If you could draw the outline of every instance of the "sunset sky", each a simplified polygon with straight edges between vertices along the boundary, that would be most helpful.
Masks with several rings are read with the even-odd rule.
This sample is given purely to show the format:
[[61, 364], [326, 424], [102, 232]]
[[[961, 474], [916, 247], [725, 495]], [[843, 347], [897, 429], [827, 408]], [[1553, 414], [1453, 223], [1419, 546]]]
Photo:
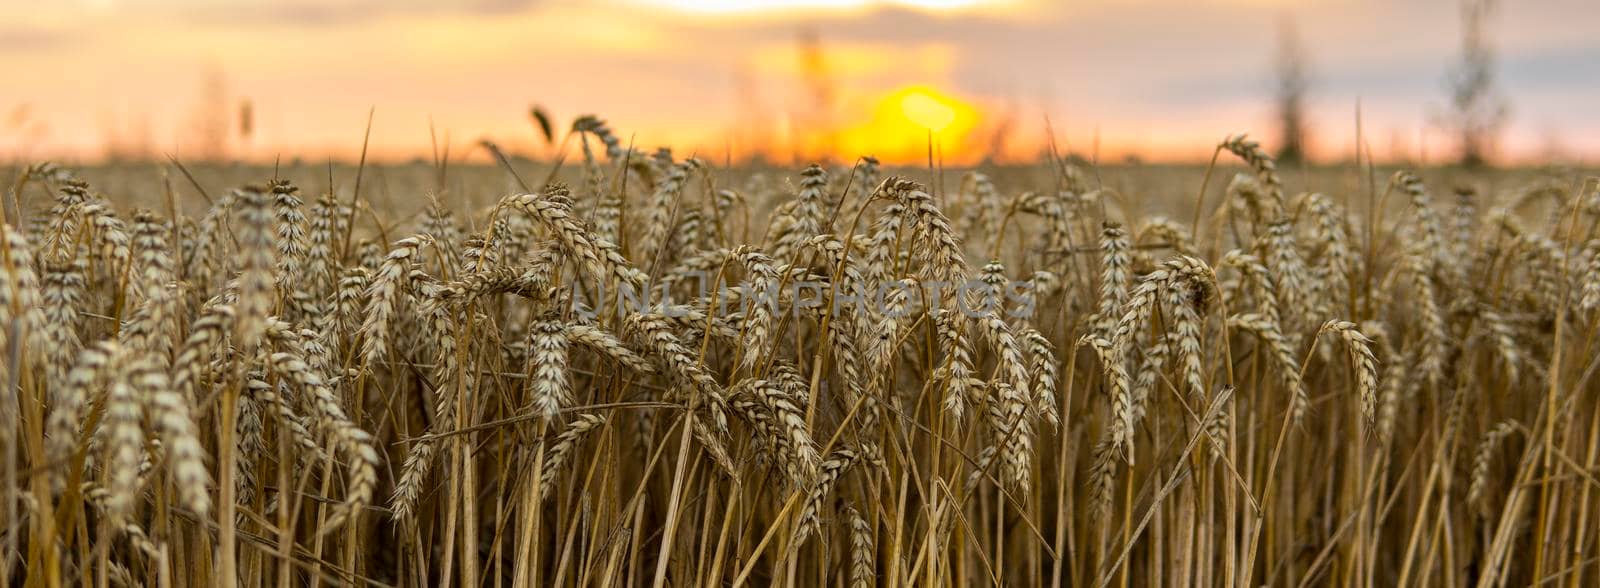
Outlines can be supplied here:
[[[800, 151], [870, 152], [906, 160], [925, 148], [929, 123], [940, 126], [938, 139], [954, 161], [996, 151], [1010, 160], [1031, 157], [1044, 143], [1047, 116], [1060, 144], [1084, 154], [1097, 143], [1103, 158], [1137, 155], [1150, 160], [1202, 160], [1224, 135], [1247, 130], [1271, 142], [1274, 57], [1282, 21], [1294, 22], [1309, 62], [1314, 156], [1344, 158], [1352, 149], [1358, 99], [1369, 144], [1379, 158], [1446, 158], [1449, 137], [1429, 123], [1445, 107], [1445, 77], [1459, 51], [1460, 17], [1454, 0], [902, 0], [287, 0], [0, 0], [0, 158], [95, 160], [111, 152], [200, 156], [207, 116], [226, 122], [229, 157], [355, 157], [369, 108], [376, 108], [372, 140], [375, 156], [393, 159], [427, 155], [431, 126], [461, 154], [485, 136], [518, 153], [549, 156], [526, 112], [541, 104], [563, 128], [577, 115], [594, 112], [643, 148], [666, 144], [716, 161], [764, 145], [780, 160]], [[1600, 160], [1600, 3], [1593, 0], [1502, 0], [1489, 30], [1499, 51], [1499, 88], [1512, 108], [1500, 154], [1506, 159]], [[253, 115], [252, 136], [239, 136], [239, 110], [247, 100]]]

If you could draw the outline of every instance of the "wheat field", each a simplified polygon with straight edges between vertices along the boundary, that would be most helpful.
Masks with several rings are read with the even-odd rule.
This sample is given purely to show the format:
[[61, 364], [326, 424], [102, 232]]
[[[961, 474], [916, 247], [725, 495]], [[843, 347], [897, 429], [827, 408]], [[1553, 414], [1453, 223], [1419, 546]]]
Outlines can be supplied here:
[[871, 159], [795, 168], [735, 166], [626, 147], [601, 119], [584, 117], [572, 129], [573, 161], [346, 166], [20, 166], [8, 171], [0, 296], [3, 354], [4, 534], [0, 560], [10, 586], [821, 586], [1589, 586], [1600, 580], [1600, 416], [1593, 377], [1600, 364], [1600, 185], [1580, 171], [1335, 166], [1285, 171], [1244, 135], [1219, 141], [1210, 167], [1103, 166], [1060, 156], [1029, 166], [888, 168]]

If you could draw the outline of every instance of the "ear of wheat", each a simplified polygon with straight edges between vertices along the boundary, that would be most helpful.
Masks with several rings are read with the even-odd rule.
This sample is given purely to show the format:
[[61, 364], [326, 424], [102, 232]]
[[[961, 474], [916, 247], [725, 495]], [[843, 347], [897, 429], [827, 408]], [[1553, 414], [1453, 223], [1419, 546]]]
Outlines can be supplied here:
[[[173, 164], [185, 182], [166, 182], [156, 166], [18, 166], [8, 178], [0, 237], [0, 427], [4, 579], [14, 585], [623, 585], [1249, 585], [1332, 582], [1389, 585], [1593, 584], [1595, 551], [1593, 354], [1600, 301], [1600, 181], [1577, 186], [1544, 170], [1431, 168], [1393, 173], [1387, 185], [1351, 181], [1379, 171], [1309, 162], [1283, 174], [1266, 143], [1231, 135], [1212, 152], [1248, 167], [1217, 187], [1212, 166], [1096, 164], [1092, 170], [1067, 152], [1036, 165], [902, 167], [867, 157], [788, 169], [729, 161], [714, 168], [666, 149], [634, 147], [599, 117], [581, 116], [548, 155], [583, 159], [570, 167], [499, 151], [491, 166], [439, 152], [432, 167], [372, 161], [358, 167]], [[1449, 202], [1429, 190], [1455, 186]]]

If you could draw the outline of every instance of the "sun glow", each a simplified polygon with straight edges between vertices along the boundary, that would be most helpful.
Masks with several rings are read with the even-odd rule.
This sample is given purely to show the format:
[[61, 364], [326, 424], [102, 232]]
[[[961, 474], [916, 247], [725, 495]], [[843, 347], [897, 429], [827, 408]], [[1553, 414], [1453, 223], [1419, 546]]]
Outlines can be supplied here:
[[947, 99], [942, 99], [923, 90], [918, 89], [905, 94], [900, 100], [900, 108], [903, 115], [912, 122], [927, 129], [932, 132], [938, 133], [949, 127], [956, 119], [956, 110]]
[[897, 162], [915, 162], [925, 157], [930, 144], [951, 157], [959, 158], [968, 150], [970, 137], [979, 125], [981, 116], [977, 107], [928, 86], [901, 87], [879, 99], [872, 118], [860, 125], [844, 129], [839, 135], [839, 146], [842, 152], [853, 155], [874, 155], [883, 160]]

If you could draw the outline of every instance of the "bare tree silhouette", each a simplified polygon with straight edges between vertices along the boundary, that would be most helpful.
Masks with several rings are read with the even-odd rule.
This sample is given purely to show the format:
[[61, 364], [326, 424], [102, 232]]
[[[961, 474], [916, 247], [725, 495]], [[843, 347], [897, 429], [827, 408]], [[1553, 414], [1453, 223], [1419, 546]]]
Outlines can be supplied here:
[[799, 140], [797, 144], [798, 155], [807, 159], [817, 158], [833, 151], [836, 146], [835, 125], [833, 114], [837, 93], [833, 76], [826, 59], [823, 44], [816, 30], [810, 27], [801, 30], [797, 38], [801, 82], [805, 95], [805, 103], [796, 119], [795, 137]]
[[1494, 70], [1494, 53], [1486, 30], [1487, 22], [1494, 7], [1494, 0], [1462, 0], [1462, 53], [1459, 61], [1447, 78], [1450, 95], [1450, 111], [1443, 124], [1459, 137], [1460, 164], [1467, 167], [1479, 167], [1485, 165], [1499, 133], [1508, 115], [1508, 106], [1495, 87]]
[[230, 135], [230, 118], [227, 97], [226, 81], [221, 67], [213, 65], [202, 70], [200, 87], [196, 104], [190, 114], [190, 141], [194, 151], [187, 157], [209, 161], [225, 161], [228, 156], [228, 143]]
[[1308, 86], [1308, 76], [1303, 45], [1293, 21], [1286, 15], [1280, 22], [1278, 57], [1276, 68], [1277, 76], [1277, 113], [1280, 129], [1280, 149], [1276, 157], [1280, 162], [1289, 163], [1302, 161], [1306, 157], [1307, 125], [1305, 118], [1305, 98]]

